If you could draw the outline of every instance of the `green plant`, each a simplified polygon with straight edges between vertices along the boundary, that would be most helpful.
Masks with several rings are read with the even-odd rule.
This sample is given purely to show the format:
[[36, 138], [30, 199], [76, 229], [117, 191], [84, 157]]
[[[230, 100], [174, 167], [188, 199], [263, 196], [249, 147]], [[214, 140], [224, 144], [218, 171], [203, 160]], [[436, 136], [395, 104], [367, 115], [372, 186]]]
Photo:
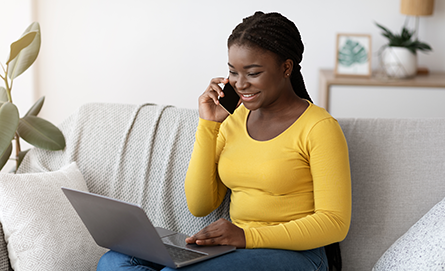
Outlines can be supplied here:
[[44, 149], [53, 150], [60, 150], [65, 148], [65, 138], [59, 129], [49, 122], [37, 116], [43, 105], [44, 101], [44, 97], [40, 98], [28, 111], [21, 119], [19, 113], [17, 106], [13, 103], [12, 96], [12, 89], [15, 78], [19, 76], [33, 64], [37, 57], [40, 50], [41, 39], [39, 23], [33, 22], [25, 31], [20, 39], [11, 44], [10, 54], [6, 64], [6, 68], [0, 63], [4, 74], [0, 74], [0, 78], [4, 81], [5, 87], [0, 87], [0, 169], [2, 169], [11, 156], [13, 148], [13, 141], [15, 141], [15, 157], [17, 169], [26, 152], [21, 151], [20, 142], [20, 138], [22, 138], [33, 146]]
[[383, 30], [382, 35], [387, 38], [389, 42], [386, 46], [400, 47], [404, 47], [411, 51], [414, 55], [418, 51], [431, 51], [432, 49], [428, 44], [421, 42], [416, 38], [412, 38], [415, 31], [409, 31], [404, 25], [402, 29], [401, 34], [394, 34], [389, 30], [380, 24], [376, 23], [377, 26], [382, 30]]

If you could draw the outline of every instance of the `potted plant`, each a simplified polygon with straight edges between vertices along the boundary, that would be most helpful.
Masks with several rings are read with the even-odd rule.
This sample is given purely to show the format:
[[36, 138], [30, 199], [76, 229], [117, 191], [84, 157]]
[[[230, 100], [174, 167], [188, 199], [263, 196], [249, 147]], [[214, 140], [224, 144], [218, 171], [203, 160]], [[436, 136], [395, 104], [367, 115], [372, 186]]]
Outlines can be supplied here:
[[41, 40], [40, 27], [38, 23], [34, 21], [25, 31], [20, 39], [11, 44], [10, 54], [5, 66], [0, 63], [2, 70], [0, 77], [4, 82], [4, 87], [0, 86], [0, 169], [2, 169], [11, 156], [13, 148], [13, 142], [15, 142], [15, 152], [16, 170], [26, 153], [22, 151], [20, 145], [20, 137], [35, 147], [51, 150], [60, 150], [65, 148], [65, 138], [59, 129], [49, 122], [37, 116], [43, 105], [44, 101], [44, 97], [40, 98], [28, 111], [21, 119], [19, 113], [17, 106], [13, 103], [12, 94], [12, 89], [15, 78], [27, 70], [35, 61], [39, 53]]
[[431, 47], [427, 44], [419, 41], [418, 39], [413, 37], [415, 31], [410, 31], [404, 25], [400, 34], [393, 34], [390, 30], [377, 23], [375, 24], [383, 31], [382, 35], [388, 39], [389, 43], [382, 47], [382, 62], [388, 76], [393, 77], [400, 78], [413, 77], [417, 72], [417, 51], [432, 51]]

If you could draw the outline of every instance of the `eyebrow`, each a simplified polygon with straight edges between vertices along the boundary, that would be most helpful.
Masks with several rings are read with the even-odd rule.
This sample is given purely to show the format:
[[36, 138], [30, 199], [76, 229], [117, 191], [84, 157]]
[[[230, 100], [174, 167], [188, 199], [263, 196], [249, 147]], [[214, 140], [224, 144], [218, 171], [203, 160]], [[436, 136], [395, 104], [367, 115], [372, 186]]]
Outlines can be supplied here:
[[[245, 66], [244, 65], [243, 69], [247, 69], [259, 67], [263, 67], [260, 65], [256, 64], [253, 64]], [[229, 63], [227, 64], [232, 68], [234, 68], [234, 66]]]

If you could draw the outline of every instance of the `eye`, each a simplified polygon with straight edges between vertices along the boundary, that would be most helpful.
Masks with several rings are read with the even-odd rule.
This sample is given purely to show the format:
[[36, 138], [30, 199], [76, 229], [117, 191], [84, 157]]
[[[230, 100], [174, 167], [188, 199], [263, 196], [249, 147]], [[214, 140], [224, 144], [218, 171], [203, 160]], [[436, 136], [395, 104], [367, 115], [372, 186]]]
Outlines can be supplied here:
[[234, 71], [230, 70], [229, 69], [229, 74], [233, 75], [237, 75], [238, 73]]
[[250, 72], [252, 73], [248, 73], [248, 76], [253, 77], [255, 77], [261, 74], [263, 72]]

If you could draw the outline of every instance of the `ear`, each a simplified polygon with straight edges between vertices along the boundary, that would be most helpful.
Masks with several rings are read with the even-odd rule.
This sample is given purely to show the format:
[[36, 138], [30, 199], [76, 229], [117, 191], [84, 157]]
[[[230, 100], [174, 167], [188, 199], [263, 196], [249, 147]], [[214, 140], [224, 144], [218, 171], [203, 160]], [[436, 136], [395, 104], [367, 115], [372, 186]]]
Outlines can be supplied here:
[[284, 73], [283, 74], [285, 78], [290, 78], [290, 77], [292, 73], [294, 64], [292, 60], [290, 59], [288, 59], [284, 61], [282, 65]]

